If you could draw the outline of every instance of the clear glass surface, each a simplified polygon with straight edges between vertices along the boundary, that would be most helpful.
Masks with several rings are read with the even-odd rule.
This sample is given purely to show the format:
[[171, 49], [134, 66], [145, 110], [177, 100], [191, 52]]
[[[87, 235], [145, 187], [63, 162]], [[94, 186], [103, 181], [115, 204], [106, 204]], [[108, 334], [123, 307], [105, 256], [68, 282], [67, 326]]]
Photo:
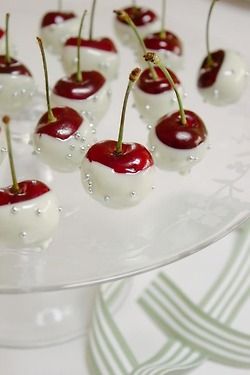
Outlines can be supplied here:
[[[197, 71], [205, 54], [205, 25], [209, 1], [191, 0], [187, 2], [169, 1], [167, 26], [182, 38], [184, 44], [185, 58], [184, 69], [178, 73], [188, 95], [185, 101], [185, 107], [194, 110], [202, 117], [208, 128], [210, 148], [202, 162], [192, 169], [190, 174], [183, 176], [177, 173], [157, 170], [154, 191], [139, 205], [130, 209], [114, 210], [101, 205], [88, 196], [82, 187], [79, 173], [61, 174], [52, 171], [32, 154], [32, 146], [20, 140], [15, 142], [15, 151], [19, 179], [38, 178], [48, 183], [58, 195], [62, 209], [60, 226], [48, 250], [23, 252], [0, 248], [0, 293], [19, 293], [33, 291], [46, 291], [94, 284], [135, 274], [166, 265], [202, 249], [233, 230], [250, 216], [250, 128], [249, 86], [238, 103], [223, 107], [216, 107], [203, 102], [196, 88]], [[112, 8], [127, 5], [126, 1], [100, 2], [96, 18], [107, 17], [111, 22], [97, 22], [95, 34], [113, 36], [119, 48], [121, 63], [118, 80], [112, 83], [112, 103], [108, 112], [97, 128], [97, 139], [117, 138], [121, 106], [128, 75], [131, 69], [137, 65], [132, 51], [121, 45], [114, 35], [112, 24]], [[211, 26], [211, 49], [225, 48], [239, 51], [250, 63], [250, 52], [248, 48], [249, 5], [246, 1], [223, 1], [216, 5]], [[41, 91], [43, 87], [42, 65], [35, 37], [41, 16], [51, 4], [47, 1], [31, 4], [27, 1], [9, 3], [3, 0], [3, 11], [11, 11], [17, 22], [12, 24], [13, 36], [17, 38], [20, 59], [30, 65]], [[148, 130], [133, 106], [131, 97], [126, 120], [124, 140], [147, 143]], [[60, 61], [48, 53], [48, 62], [51, 87], [63, 74]], [[1, 166], [0, 185], [4, 186], [10, 183], [7, 158]], [[75, 1], [76, 10], [79, 14], [83, 11], [81, 1]], [[28, 120], [31, 129], [36, 121], [32, 118]], [[159, 3], [154, 5], [160, 14]], [[237, 19], [237, 27], [230, 27]], [[18, 32], [18, 27], [22, 27], [22, 33]]]

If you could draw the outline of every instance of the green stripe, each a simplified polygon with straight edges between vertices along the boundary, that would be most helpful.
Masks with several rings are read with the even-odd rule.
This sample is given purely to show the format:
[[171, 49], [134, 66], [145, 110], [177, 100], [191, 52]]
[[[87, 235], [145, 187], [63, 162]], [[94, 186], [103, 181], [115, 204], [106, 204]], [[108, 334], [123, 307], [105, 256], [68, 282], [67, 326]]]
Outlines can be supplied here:
[[[209, 322], [214, 327], [218, 328], [218, 330], [231, 336], [235, 339], [235, 341], [231, 341], [232, 343], [247, 349], [250, 350], [250, 335], [241, 332], [228, 327], [221, 323], [217, 320], [206, 314], [201, 309], [185, 296], [177, 286], [169, 279], [167, 279], [165, 275], [161, 274], [160, 276], [167, 286], [172, 289], [179, 298], [181, 300], [188, 306], [189, 310], [194, 312], [194, 313], [205, 321]], [[244, 343], [234, 342], [239, 339], [240, 340], [247, 341], [247, 344]], [[167, 298], [169, 297], [164, 290], [160, 289], [160, 290]], [[193, 322], [193, 321], [188, 315], [184, 314], [184, 316], [187, 316], [189, 320]], [[198, 327], [202, 327], [199, 322], [195, 323]], [[174, 305], [178, 307], [179, 311], [184, 311], [179, 308], [173, 300]], [[205, 327], [204, 329], [205, 331], [210, 332]], [[219, 337], [215, 332], [214, 335]], [[229, 341], [229, 339], [226, 340]]]
[[94, 355], [92, 351], [91, 345], [89, 342], [86, 349], [86, 357], [87, 365], [89, 369], [91, 374], [98, 375], [103, 375], [100, 370], [97, 366], [97, 362], [94, 357]]
[[[126, 374], [126, 369], [123, 365], [111, 343], [108, 337], [105, 333], [98, 315], [98, 309], [96, 309], [95, 316], [99, 329], [108, 349], [114, 360], [120, 369], [120, 371], [124, 374]], [[113, 331], [111, 331], [111, 336], [113, 333]], [[100, 310], [102, 310], [102, 306], [101, 308], [100, 306]], [[101, 312], [102, 313], [104, 311], [101, 311]], [[104, 314], [103, 315], [104, 317]]]
[[103, 314], [105, 317], [106, 321], [110, 328], [116, 340], [125, 356], [130, 363], [133, 368], [137, 365], [137, 361], [135, 357], [127, 343], [123, 337], [120, 331], [111, 316], [105, 304], [101, 295], [100, 296], [100, 301], [102, 309]]
[[[174, 337], [180, 340], [190, 347], [194, 350], [199, 350], [198, 351], [202, 350], [208, 357], [212, 357], [221, 363], [227, 364], [231, 364], [233, 366], [244, 367], [249, 368], [250, 364], [245, 362], [235, 360], [231, 360], [230, 356], [226, 358], [217, 354], [216, 350], [215, 348], [215, 352], [209, 350], [203, 345], [197, 345], [189, 341], [186, 337], [176, 333], [175, 329], [172, 329], [170, 325], [166, 325], [165, 321], [158, 314], [145, 300], [139, 300], [139, 302], [142, 306], [147, 312], [157, 323], [164, 331], [168, 331]], [[154, 295], [152, 295], [149, 291], [147, 292], [150, 296], [159, 306], [162, 303], [156, 299]], [[177, 320], [170, 312], [169, 314], [173, 320]], [[165, 306], [162, 306], [163, 310], [164, 310], [168, 313], [167, 309], [165, 309]], [[183, 323], [180, 323], [179, 326], [183, 327]], [[185, 327], [184, 328], [185, 330], [189, 330]], [[208, 340], [203, 340], [206, 341]]]
[[249, 297], [250, 289], [249, 287], [244, 294], [242, 296], [238, 302], [238, 303], [233, 309], [227, 320], [229, 322], [233, 321], [237, 315], [239, 311], [246, 302]]

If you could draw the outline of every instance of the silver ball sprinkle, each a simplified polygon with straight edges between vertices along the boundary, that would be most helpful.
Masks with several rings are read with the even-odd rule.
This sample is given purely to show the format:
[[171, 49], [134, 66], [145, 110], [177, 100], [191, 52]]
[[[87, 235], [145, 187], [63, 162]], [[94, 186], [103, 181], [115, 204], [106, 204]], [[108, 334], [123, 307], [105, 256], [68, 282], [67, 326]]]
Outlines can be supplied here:
[[11, 214], [17, 214], [19, 210], [18, 209], [16, 206], [13, 206], [11, 209]]
[[199, 158], [191, 155], [189, 157], [188, 155], [188, 160], [191, 161], [195, 161], [199, 160]]
[[24, 238], [27, 236], [27, 232], [24, 231], [19, 233], [19, 237], [23, 239]]
[[146, 110], [149, 110], [150, 108], [151, 107], [147, 104], [145, 107]]
[[36, 209], [35, 213], [37, 216], [41, 216], [42, 212], [42, 210], [40, 209]]
[[152, 129], [152, 125], [148, 124], [150, 125], [147, 125], [147, 129], [151, 130]]
[[72, 153], [71, 155], [70, 153], [66, 155], [66, 159], [71, 159], [72, 157]]
[[77, 140], [80, 139], [81, 135], [79, 132], [78, 132], [76, 132], [74, 136], [76, 140], [77, 138]]
[[135, 198], [136, 196], [136, 192], [133, 191], [129, 194], [131, 198]]
[[3, 153], [7, 152], [7, 148], [6, 147], [2, 147], [0, 151]]
[[75, 151], [75, 145], [71, 145], [70, 144], [69, 149], [73, 151], [74, 149]]
[[61, 213], [62, 211], [62, 207], [58, 207], [58, 212]]
[[104, 197], [104, 201], [106, 202], [110, 201], [110, 197], [111, 196], [107, 195], [105, 196]]
[[81, 146], [80, 149], [81, 152], [84, 152], [85, 151], [85, 147], [83, 146]]

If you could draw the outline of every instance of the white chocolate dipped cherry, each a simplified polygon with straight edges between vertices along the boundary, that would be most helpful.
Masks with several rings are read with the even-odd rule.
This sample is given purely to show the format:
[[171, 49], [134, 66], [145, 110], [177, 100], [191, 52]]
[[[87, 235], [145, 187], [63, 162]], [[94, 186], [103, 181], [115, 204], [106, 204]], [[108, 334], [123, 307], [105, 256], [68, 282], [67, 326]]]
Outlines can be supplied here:
[[0, 101], [1, 105], [0, 108], [0, 112], [5, 113], [16, 113], [25, 109], [30, 104], [31, 98], [34, 94], [36, 90], [35, 83], [31, 73], [27, 67], [17, 60], [10, 56], [9, 49], [9, 14], [6, 14], [5, 48], [5, 54], [0, 55]]
[[47, 12], [41, 19], [40, 28], [40, 35], [43, 41], [46, 48], [52, 53], [57, 55], [61, 55], [63, 45], [68, 38], [76, 34], [78, 29], [79, 20], [75, 13], [71, 11], [62, 10], [61, 4], [59, 1], [59, 6], [57, 10]]
[[82, 159], [87, 150], [95, 140], [94, 131], [87, 120], [72, 108], [65, 106], [51, 108], [49, 93], [48, 74], [45, 55], [41, 39], [37, 37], [41, 51], [44, 69], [46, 90], [46, 95], [48, 111], [40, 118], [33, 135], [33, 143], [36, 152], [41, 159], [53, 169], [62, 172], [71, 172], [79, 168]]
[[82, 17], [79, 30], [77, 52], [78, 57], [77, 60], [77, 71], [68, 77], [64, 77], [56, 82], [51, 93], [51, 97], [52, 105], [57, 106], [69, 106], [80, 112], [89, 119], [89, 121], [95, 125], [102, 119], [108, 109], [110, 102], [110, 90], [109, 85], [105, 77], [100, 72], [93, 70], [89, 71], [81, 70], [80, 42], [81, 36], [81, 32], [84, 18], [86, 14], [86, 10]]
[[95, 199], [108, 207], [117, 208], [123, 208], [133, 206], [139, 203], [152, 191], [154, 183], [154, 165], [152, 155], [143, 145], [136, 143], [122, 143], [125, 114], [129, 93], [133, 84], [140, 73], [140, 69], [137, 68], [130, 74], [128, 86], [126, 92], [122, 111], [120, 128], [118, 141], [108, 140], [96, 143], [89, 149], [83, 160], [81, 170], [83, 186], [89, 195]]
[[155, 163], [159, 168], [167, 170], [177, 171], [182, 174], [188, 173], [192, 167], [202, 160], [208, 148], [208, 141], [207, 130], [203, 121], [197, 114], [192, 111], [183, 109], [182, 101], [169, 72], [161, 62], [159, 58], [156, 54], [150, 52], [145, 55], [145, 59], [150, 61], [157, 65], [166, 75], [171, 83], [176, 94], [180, 110], [167, 114], [159, 119], [155, 126], [149, 131], [149, 141], [150, 149], [152, 150]]
[[[81, 63], [80, 68], [82, 70], [93, 70], [100, 71], [104, 75], [106, 79], [112, 80], [118, 77], [119, 57], [117, 48], [114, 43], [110, 38], [106, 37], [94, 38], [93, 35], [94, 13], [95, 13], [96, 0], [92, 0], [91, 18], [90, 22], [89, 37], [80, 39], [80, 45], [79, 47], [82, 65]], [[78, 37], [72, 37], [67, 39], [63, 47], [62, 54], [62, 64], [67, 75], [69, 75], [76, 72], [78, 59], [77, 54], [78, 44], [79, 42]]]
[[220, 49], [213, 52], [210, 51], [209, 40], [209, 28], [212, 11], [217, 0], [212, 0], [209, 11], [207, 22], [206, 35], [207, 55], [204, 59], [200, 67], [198, 74], [197, 86], [200, 93], [206, 102], [218, 106], [228, 105], [238, 101], [242, 95], [247, 85], [247, 78], [249, 74], [248, 70], [249, 68], [247, 63], [243, 57], [238, 52], [231, 50], [227, 50]]
[[[158, 18], [156, 14], [153, 10], [142, 7], [136, 5], [133, 5], [119, 10], [122, 12], [126, 12], [132, 20], [138, 29], [139, 32], [142, 37], [157, 30]], [[114, 26], [117, 37], [125, 44], [133, 47], [137, 44], [133, 33], [125, 20], [119, 17], [119, 13], [116, 12], [116, 16], [114, 20]]]
[[5, 247], [14, 249], [41, 248], [46, 247], [52, 238], [57, 228], [59, 221], [59, 209], [56, 197], [49, 187], [42, 182], [37, 180], [26, 180], [17, 182], [12, 155], [11, 144], [9, 129], [9, 117], [5, 116], [3, 122], [6, 130], [6, 134], [11, 171], [13, 184], [4, 188], [0, 188], [0, 244]]
[[[170, 83], [159, 67], [155, 68], [148, 60], [147, 67], [140, 76], [134, 87], [133, 94], [136, 107], [144, 121], [151, 127], [161, 116], [178, 109], [178, 103], [174, 92]], [[147, 51], [143, 41], [140, 36], [139, 32], [134, 23], [127, 13], [119, 11], [115, 11], [121, 19], [127, 22], [135, 34], [142, 51], [142, 55], [146, 55]], [[171, 76], [181, 96], [184, 95], [182, 86], [179, 79], [174, 72], [170, 71]]]
[[[174, 33], [169, 30], [166, 30], [165, 25], [166, 4], [166, 0], [162, 0], [161, 25], [161, 30], [157, 30], [157, 31], [146, 35], [143, 39], [144, 44], [147, 50], [154, 52], [160, 57], [162, 62], [169, 68], [175, 71], [180, 70], [183, 66], [183, 46], [182, 42], [178, 36]], [[138, 57], [139, 62], [141, 66], [145, 66], [145, 61], [141, 53], [140, 47], [137, 51]]]

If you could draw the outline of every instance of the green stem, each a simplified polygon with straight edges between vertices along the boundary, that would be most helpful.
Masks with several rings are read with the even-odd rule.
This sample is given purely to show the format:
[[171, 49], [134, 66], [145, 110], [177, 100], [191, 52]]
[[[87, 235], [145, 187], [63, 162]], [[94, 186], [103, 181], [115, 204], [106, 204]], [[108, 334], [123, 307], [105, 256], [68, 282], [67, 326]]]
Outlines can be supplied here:
[[48, 113], [48, 121], [50, 122], [54, 122], [56, 121], [56, 117], [55, 117], [51, 108], [49, 92], [49, 84], [48, 75], [48, 71], [45, 53], [43, 45], [41, 38], [37, 37], [37, 39], [40, 49], [42, 57], [43, 66], [44, 70], [45, 81], [46, 93], [46, 97]]
[[187, 123], [186, 117], [181, 98], [179, 93], [176, 87], [171, 75], [168, 70], [163, 64], [160, 59], [158, 55], [152, 52], [148, 52], [144, 57], [146, 61], [150, 61], [160, 68], [169, 82], [172, 88], [175, 92], [177, 99], [178, 102], [180, 115], [181, 119], [181, 123], [182, 125], [186, 125]]
[[210, 21], [213, 9], [215, 4], [218, 0], [212, 0], [209, 10], [208, 17], [207, 16], [206, 31], [206, 39], [207, 57], [207, 62], [208, 66], [209, 66], [213, 65], [214, 61], [213, 62], [212, 56], [210, 50], [210, 39], [209, 35], [210, 25]]
[[[140, 35], [136, 26], [130, 16], [124, 11], [114, 11], [118, 16], [119, 17], [123, 20], [131, 27], [137, 38], [142, 50], [144, 56], [147, 52], [147, 51], [143, 40]], [[150, 70], [152, 78], [155, 80], [159, 79], [158, 78], [157, 74], [153, 66], [150, 62], [148, 62], [148, 66]]]
[[17, 181], [14, 163], [12, 147], [10, 130], [9, 127], [10, 119], [8, 116], [4, 116], [2, 119], [3, 124], [4, 122], [5, 128], [5, 132], [7, 144], [9, 161], [12, 179], [12, 191], [16, 194], [18, 194], [20, 192], [20, 188]]
[[78, 82], [82, 82], [83, 78], [82, 79], [81, 64], [80, 55], [81, 37], [82, 29], [84, 20], [87, 13], [87, 11], [85, 10], [81, 18], [81, 19], [78, 36], [77, 43], [77, 76], [76, 78]]
[[166, 19], [166, 0], [162, 0], [162, 8], [161, 25], [160, 38], [163, 39], [166, 37], [166, 31], [165, 27], [166, 21], [165, 23]]
[[58, 11], [61, 12], [62, 12], [63, 7], [62, 4], [62, 0], [58, 0]]
[[8, 12], [6, 15], [5, 24], [6, 22], [5, 29], [5, 62], [10, 65], [11, 61], [9, 50], [9, 19], [10, 15]]
[[122, 154], [122, 145], [124, 129], [126, 111], [129, 95], [131, 91], [134, 84], [139, 77], [140, 73], [141, 73], [141, 69], [137, 68], [130, 73], [129, 80], [127, 87], [124, 98], [122, 110], [119, 129], [118, 140], [116, 146], [115, 154], [120, 155], [118, 154]]
[[92, 6], [91, 11], [90, 22], [89, 35], [89, 39], [92, 40], [93, 38], [93, 33], [94, 17], [96, 4], [96, 0], [92, 0]]

